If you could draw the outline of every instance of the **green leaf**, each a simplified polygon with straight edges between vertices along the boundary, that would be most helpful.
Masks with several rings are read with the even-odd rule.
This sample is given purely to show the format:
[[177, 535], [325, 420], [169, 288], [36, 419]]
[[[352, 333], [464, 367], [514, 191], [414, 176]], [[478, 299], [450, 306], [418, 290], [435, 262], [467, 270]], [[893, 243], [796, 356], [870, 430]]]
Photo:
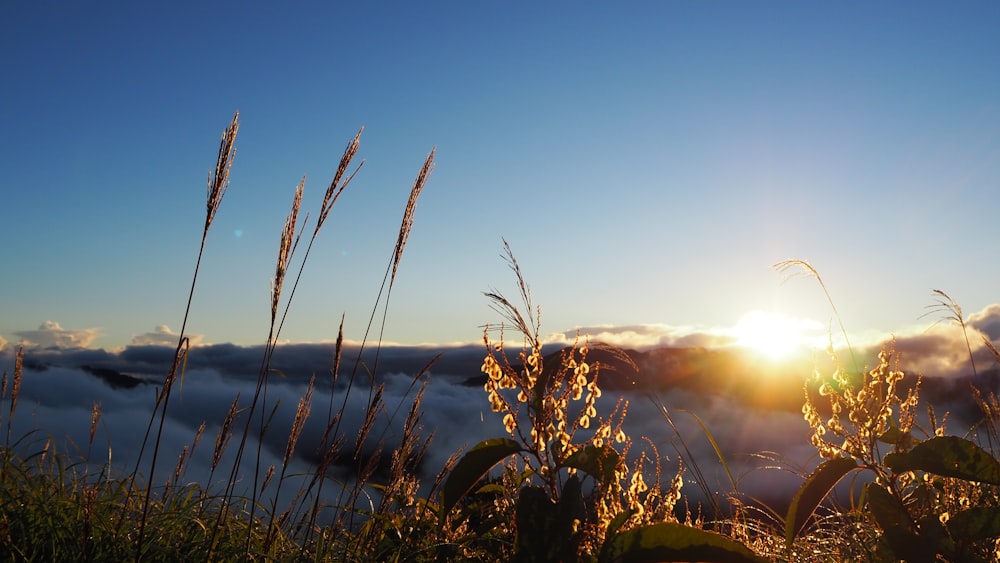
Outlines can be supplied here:
[[514, 561], [520, 563], [555, 561], [561, 543], [552, 526], [557, 523], [557, 506], [541, 487], [530, 486], [521, 489], [515, 508], [515, 521], [516, 525]]
[[620, 460], [619, 454], [612, 448], [598, 448], [592, 445], [587, 445], [575, 451], [563, 461], [562, 465], [580, 470], [592, 476], [604, 485], [614, 479], [616, 468]]
[[933, 561], [935, 552], [933, 548], [929, 549], [924, 539], [917, 535], [914, 523], [901, 501], [876, 483], [871, 483], [867, 486], [869, 507], [883, 533], [883, 538], [887, 543], [895, 557], [914, 562]]
[[615, 515], [609, 523], [606, 530], [606, 537], [613, 537], [636, 511], [629, 509]]
[[947, 528], [952, 536], [967, 541], [978, 541], [1000, 537], [1000, 512], [994, 507], [979, 506], [958, 512], [947, 521]]
[[908, 431], [905, 432], [896, 426], [891, 427], [878, 437], [878, 441], [893, 445], [903, 450], [908, 450], [913, 441], [911, 433]]
[[613, 541], [616, 537], [621, 529], [625, 524], [636, 512], [631, 509], [627, 509], [614, 516], [608, 524], [605, 533], [605, 540], [599, 552], [597, 561], [602, 562], [610, 561], [612, 547], [614, 543]]
[[856, 461], [851, 458], [841, 457], [821, 463], [806, 480], [794, 496], [788, 511], [785, 522], [786, 545], [791, 546], [795, 538], [803, 528], [816, 509], [830, 491], [847, 473], [858, 468]]
[[908, 452], [885, 455], [885, 464], [896, 473], [918, 470], [939, 475], [977, 482], [1000, 485], [1000, 463], [987, 452], [971, 441], [954, 436], [938, 436], [920, 443]]
[[495, 438], [481, 442], [468, 451], [456, 464], [449, 475], [442, 488], [442, 520], [471, 489], [481, 479], [495, 466], [504, 459], [523, 450], [521, 446], [513, 440], [506, 438]]
[[867, 487], [869, 497], [868, 503], [879, 525], [885, 530], [892, 528], [901, 527], [909, 530], [913, 528], [911, 519], [902, 502], [882, 487], [874, 483], [870, 483]]
[[764, 561], [742, 544], [719, 534], [675, 523], [667, 522], [636, 528], [617, 534], [612, 541], [611, 549], [605, 552], [604, 563], [616, 562], [645, 563], [676, 561], [722, 562], [739, 563]]

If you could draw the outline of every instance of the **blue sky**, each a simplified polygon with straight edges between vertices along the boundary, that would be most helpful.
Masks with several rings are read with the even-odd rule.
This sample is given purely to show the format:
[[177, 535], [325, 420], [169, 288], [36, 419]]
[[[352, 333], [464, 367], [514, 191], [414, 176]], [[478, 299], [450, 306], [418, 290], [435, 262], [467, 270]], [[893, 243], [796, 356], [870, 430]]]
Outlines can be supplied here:
[[363, 124], [360, 155], [367, 163], [333, 211], [313, 251], [282, 336], [295, 342], [333, 339], [343, 312], [348, 338], [359, 340], [375, 300], [413, 179], [431, 147], [437, 147], [436, 167], [421, 197], [389, 310], [385, 339], [405, 343], [476, 341], [485, 322], [499, 322], [481, 292], [494, 288], [516, 296], [511, 275], [499, 255], [507, 238], [542, 309], [543, 333], [586, 327], [654, 325], [646, 331], [734, 326], [749, 311], [762, 310], [829, 323], [831, 312], [818, 285], [803, 279], [786, 282], [768, 266], [786, 258], [807, 259], [820, 271], [849, 330], [860, 335], [909, 330], [932, 302], [930, 288], [947, 290], [971, 315], [999, 301], [1000, 269], [995, 258], [1000, 164], [1000, 4], [896, 2], [823, 5], [770, 2], [510, 3], [465, 2], [301, 3], [293, 7], [259, 3], [8, 2], [0, 6], [0, 186], [2, 190], [0, 338], [12, 343], [60, 330], [92, 346], [121, 347], [163, 325], [179, 329], [204, 217], [205, 174], [213, 166], [220, 133], [237, 109], [242, 119], [232, 183], [209, 237], [189, 328], [208, 342], [260, 343], [267, 337], [268, 289], [280, 232], [296, 183], [307, 175], [304, 209], [314, 215], [344, 147]]

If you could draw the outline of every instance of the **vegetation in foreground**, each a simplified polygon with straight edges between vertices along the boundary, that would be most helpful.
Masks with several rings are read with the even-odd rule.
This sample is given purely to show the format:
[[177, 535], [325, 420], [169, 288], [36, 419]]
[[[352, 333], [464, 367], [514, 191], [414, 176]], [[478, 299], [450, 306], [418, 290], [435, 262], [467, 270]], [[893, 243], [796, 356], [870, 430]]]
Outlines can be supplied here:
[[[805, 388], [803, 412], [821, 463], [807, 476], [784, 514], [744, 501], [733, 481], [731, 516], [707, 518], [681, 494], [685, 472], [699, 467], [659, 467], [657, 445], [622, 430], [629, 404], [621, 398], [610, 412], [598, 412], [602, 364], [588, 358], [593, 345], [583, 338], [556, 356], [543, 357], [539, 316], [517, 261], [505, 242], [505, 253], [519, 288], [519, 306], [495, 291], [486, 295], [506, 320], [498, 332], [484, 333], [485, 402], [503, 418], [496, 437], [452, 456], [431, 483], [419, 483], [417, 468], [431, 442], [420, 427], [422, 388], [409, 406], [398, 448], [380, 453], [388, 460], [389, 478], [376, 478], [379, 456], [357, 456], [366, 442], [377, 443], [376, 420], [399, 405], [385, 405], [377, 377], [358, 377], [359, 369], [375, 375], [379, 366], [347, 365], [347, 386], [337, 394], [342, 409], [351, 393], [367, 396], [367, 417], [359, 435], [346, 435], [338, 409], [330, 407], [319, 461], [305, 479], [291, 480], [286, 470], [312, 406], [313, 382], [300, 401], [280, 466], [263, 470], [254, 463], [249, 498], [235, 490], [246, 456], [257, 455], [273, 409], [266, 400], [271, 361], [296, 285], [284, 296], [285, 278], [305, 228], [297, 223], [304, 182], [299, 184], [281, 236], [270, 301], [271, 322], [253, 397], [236, 397], [215, 438], [211, 472], [229, 476], [221, 490], [183, 483], [186, 463], [201, 440], [204, 424], [181, 454], [165, 485], [157, 470], [162, 434], [173, 388], [182, 379], [190, 342], [184, 333], [208, 232], [226, 191], [238, 127], [238, 114], [223, 134], [216, 166], [209, 179], [204, 230], [173, 363], [156, 395], [143, 447], [132, 471], [124, 473], [66, 451], [38, 432], [17, 438], [10, 436], [23, 374], [23, 348], [0, 383], [6, 438], [0, 453], [0, 557], [12, 561], [329, 561], [895, 561], [1000, 561], [1000, 463], [997, 458], [1000, 400], [972, 389], [984, 417], [962, 437], [948, 434], [931, 408], [921, 409], [920, 379], [903, 374], [890, 344], [873, 368], [843, 367], [811, 377]], [[381, 305], [383, 322], [419, 194], [433, 167], [433, 150], [418, 173], [368, 326], [370, 331]], [[294, 280], [301, 276], [311, 248], [333, 206], [360, 167], [350, 170], [360, 142], [360, 130], [349, 144], [326, 194]], [[350, 484], [328, 478], [332, 462], [350, 455], [359, 478]], [[962, 309], [943, 292], [936, 292], [942, 311], [966, 333]], [[788, 261], [778, 266], [811, 274], [826, 292], [818, 273], [804, 261]], [[286, 481], [300, 486], [287, 507], [276, 504]], [[511, 356], [504, 330], [513, 331], [522, 345]], [[342, 325], [331, 372], [340, 377]], [[93, 406], [90, 440], [92, 446], [101, 412]], [[830, 493], [836, 486], [846, 491], [847, 503], [836, 503]]]

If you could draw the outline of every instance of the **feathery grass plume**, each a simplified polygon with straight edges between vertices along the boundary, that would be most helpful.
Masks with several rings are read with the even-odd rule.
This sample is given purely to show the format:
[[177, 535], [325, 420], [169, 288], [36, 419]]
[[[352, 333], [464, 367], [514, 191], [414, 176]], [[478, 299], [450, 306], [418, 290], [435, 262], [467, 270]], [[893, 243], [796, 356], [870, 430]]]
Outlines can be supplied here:
[[433, 436], [421, 437], [419, 433], [422, 401], [427, 385], [426, 379], [421, 386], [412, 402], [405, 421], [399, 445], [392, 453], [388, 479], [381, 502], [380, 512], [388, 512], [391, 503], [397, 502], [397, 510], [413, 506], [417, 482], [411, 471], [425, 455]]
[[935, 303], [925, 306], [930, 310], [920, 316], [920, 319], [935, 313], [944, 315], [932, 324], [933, 326], [942, 321], [949, 321], [957, 324], [960, 328], [963, 335], [974, 376], [978, 376], [978, 374], [973, 353], [968, 335], [968, 329], [962, 309], [956, 301], [943, 291], [938, 289], [933, 289], [932, 293], [935, 299]]
[[[345, 314], [342, 314], [338, 331], [338, 335], [335, 344], [333, 363], [331, 370], [330, 389], [330, 397], [328, 406], [327, 421], [328, 429], [334, 418], [333, 408], [335, 391], [341, 363], [342, 359]], [[329, 433], [325, 433], [321, 442], [324, 445], [329, 437]]]
[[326, 473], [335, 458], [341, 444], [339, 428], [343, 408], [334, 414], [334, 397], [336, 393], [336, 386], [342, 357], [345, 315], [342, 314], [334, 350], [333, 365], [331, 369], [330, 394], [325, 428], [316, 450], [316, 454], [319, 461], [315, 466], [309, 483], [303, 491], [305, 496], [309, 497], [315, 487], [316, 491], [309, 514], [305, 517], [307, 521], [305, 526], [306, 534], [305, 543], [310, 541], [314, 527], [320, 508], [320, 503], [323, 486], [326, 480]]
[[366, 410], [365, 417], [356, 437], [354, 451], [354, 457], [356, 461], [361, 460], [363, 447], [378, 418], [384, 411], [384, 405], [382, 399], [384, 391], [384, 384], [380, 384], [375, 389], [373, 397]]
[[[295, 416], [286, 442], [286, 446], [282, 461], [282, 466], [274, 497], [275, 506], [272, 511], [265, 542], [269, 544], [273, 538], [275, 522], [276, 507], [287, 472], [288, 466], [307, 419], [311, 412], [311, 404], [315, 380], [315, 376], [311, 376], [310, 380], [305, 393], [298, 403]], [[273, 465], [261, 488], [262, 492], [273, 473]]]
[[[374, 361], [371, 367], [368, 392], [369, 410], [367, 417], [373, 415], [372, 409], [381, 403], [382, 388], [376, 385], [375, 376], [378, 371], [381, 348], [391, 293], [401, 257], [413, 225], [416, 202], [433, 167], [436, 148], [433, 148], [428, 155], [411, 188], [395, 246], [377, 295], [371, 314], [362, 339], [343, 400], [345, 406], [353, 389], [353, 383], [362, 363], [362, 357], [383, 293], [386, 295]], [[361, 478], [358, 482], [364, 483], [373, 470], [376, 456], [372, 457], [361, 471]], [[368, 434], [363, 425], [362, 431], [358, 436], [355, 461], [359, 461], [357, 455]], [[353, 495], [358, 495], [357, 486]], [[353, 512], [350, 517], [353, 523]]]
[[845, 340], [845, 344], [851, 356], [855, 372], [860, 372], [860, 366], [858, 362], [853, 348], [850, 342], [849, 337], [840, 315], [824, 282], [818, 272], [809, 262], [799, 259], [789, 259], [773, 264], [771, 268], [784, 275], [786, 281], [797, 275], [806, 275], [814, 278], [821, 287], [835, 317]]
[[[433, 168], [436, 151], [436, 146], [429, 153], [414, 182], [409, 195], [392, 255], [381, 285], [367, 326], [365, 331], [352, 374], [352, 379], [356, 375], [361, 359], [383, 292], [386, 294], [377, 347], [371, 371], [373, 377], [377, 372], [390, 297], [401, 259], [413, 225], [416, 203]], [[373, 391], [369, 387], [369, 399]]]
[[219, 464], [232, 436], [232, 425], [236, 416], [239, 411], [238, 405], [241, 394], [237, 393], [220, 427], [216, 437], [210, 468], [213, 473]]
[[514, 273], [518, 286], [522, 303], [527, 313], [531, 315], [531, 325], [525, 320], [518, 307], [511, 302], [495, 289], [483, 294], [491, 300], [490, 307], [506, 319], [529, 341], [533, 344], [540, 344], [540, 308], [535, 308], [532, 303], [530, 289], [506, 238], [502, 239], [504, 250], [502, 257]]
[[203, 234], [203, 242], [219, 208], [223, 198], [229, 186], [229, 173], [236, 153], [235, 142], [239, 127], [239, 114], [237, 110], [230, 124], [222, 133], [218, 155], [214, 173], [210, 173], [207, 184], [206, 219]]
[[392, 263], [392, 274], [390, 280], [390, 290], [397, 273], [398, 266], [402, 257], [403, 251], [412, 228], [415, 209], [417, 201], [427, 179], [433, 168], [434, 159], [436, 148], [434, 148], [427, 157], [415, 181], [410, 193], [401, 224], [400, 229], [394, 251]]
[[12, 386], [11, 391], [7, 425], [6, 448], [9, 449], [10, 445], [11, 430], [13, 419], [15, 412], [21, 383], [23, 375], [23, 369], [24, 347], [21, 345], [15, 355], [15, 361]]
[[191, 451], [189, 445], [184, 445], [179, 455], [172, 474], [166, 482], [163, 492], [163, 499], [166, 500], [170, 498], [172, 491], [179, 481], [183, 472], [186, 462]]
[[[959, 326], [965, 342], [974, 380], [978, 379], [978, 372], [968, 332], [968, 328], [963, 311], [959, 304], [943, 290], [933, 289], [932, 293], [936, 302], [925, 307], [930, 310], [920, 316], [922, 318], [937, 312], [943, 316], [936, 320], [931, 326], [943, 321], [949, 321]], [[990, 402], [982, 396], [982, 392], [971, 381], [969, 385], [974, 399], [983, 416], [976, 426], [984, 426], [986, 430], [986, 446], [992, 452], [996, 444], [1000, 444], [1000, 437], [997, 426], [997, 415], [990, 407]], [[996, 349], [986, 336], [982, 334], [982, 339], [990, 352], [997, 358]]]
[[271, 292], [272, 296], [271, 307], [272, 331], [276, 320], [281, 291], [288, 266], [298, 240], [296, 236], [296, 224], [304, 190], [305, 176], [296, 188], [290, 213], [286, 218], [285, 224], [281, 234], [278, 254], [276, 264], [274, 277], [272, 281]]
[[[285, 278], [290, 260], [301, 239], [301, 230], [296, 235], [296, 225], [305, 179], [303, 178], [296, 191], [291, 212], [288, 216], [281, 237], [271, 293], [271, 324], [255, 392], [249, 408], [250, 414], [234, 462], [229, 484], [225, 496], [229, 496], [241, 463], [250, 425], [262, 394], [266, 405], [267, 379], [271, 358], [277, 345], [277, 341], [311, 248], [321, 225], [326, 219], [333, 204], [353, 177], [353, 174], [341, 181], [358, 147], [361, 130], [345, 151], [333, 181], [327, 190], [320, 212], [320, 219], [306, 250], [306, 256], [301, 263], [290, 295], [286, 302], [280, 322], [277, 322], [278, 307]], [[251, 503], [251, 517], [256, 506], [257, 483], [259, 476], [259, 461], [262, 444], [262, 440], [258, 443], [257, 454], [258, 462], [256, 468]], [[226, 514], [224, 509], [215, 525], [218, 526]], [[264, 425], [262, 420], [261, 437], [264, 431]]]
[[292, 427], [290, 431], [286, 445], [286, 449], [282, 461], [282, 465], [286, 466], [291, 458], [305, 424], [311, 412], [311, 401], [314, 388], [315, 376], [310, 379], [305, 395], [299, 401]]
[[198, 428], [192, 441], [191, 448], [191, 452], [193, 456], [196, 449], [199, 444], [203, 434], [206, 427], [206, 422], [202, 421]]
[[260, 488], [262, 493], [267, 487], [275, 474], [275, 467], [272, 463], [268, 468]]
[[[187, 301], [172, 365], [165, 378], [163, 388], [158, 396], [137, 457], [135, 466], [128, 480], [127, 490], [131, 493], [156, 417], [160, 418], [153, 449], [149, 479], [149, 483], [153, 482], [162, 434], [172, 386], [182, 359], [187, 360], [186, 347], [190, 344], [186, 334], [186, 328], [192, 305], [194, 292], [207, 239], [207, 235], [229, 185], [229, 175], [236, 151], [235, 144], [239, 127], [239, 112], [237, 111], [229, 125], [222, 134], [214, 172], [208, 181], [206, 201], [206, 218]], [[136, 542], [135, 560], [140, 562], [143, 552], [144, 536], [151, 492], [151, 487], [147, 487]], [[126, 515], [123, 510], [121, 516], [123, 521]]]
[[97, 426], [101, 416], [101, 404], [96, 401], [93, 403], [89, 437], [89, 444], [92, 445], [96, 434]]
[[360, 140], [364, 127], [361, 127], [356, 135], [345, 150], [337, 169], [336, 173], [325, 193], [313, 235], [314, 239], [325, 222], [328, 215], [333, 206], [341, 194], [363, 165], [363, 160], [354, 171], [342, 183], [341, 180], [349, 167], [351, 161], [358, 151]]
[[[366, 129], [362, 127], [347, 146], [340, 158], [340, 162], [330, 184], [323, 195], [323, 201], [319, 209], [319, 216], [312, 234], [306, 247], [306, 252], [302, 259], [291, 290], [279, 323], [277, 333], [281, 334], [281, 330], [285, 325], [285, 319], [288, 315], [288, 311], [300, 281], [314, 243], [319, 235], [319, 232], [340, 196], [358, 173], [364, 163], [363, 159], [350, 175], [343, 178], [356, 154], [361, 143], [361, 133]], [[298, 237], [294, 242], [298, 245]]]
[[[271, 319], [268, 335], [255, 389], [254, 395], [248, 408], [249, 413], [234, 461], [229, 480], [224, 497], [229, 498], [232, 494], [241, 464], [250, 430], [257, 408], [258, 403], [262, 403], [261, 421], [257, 437], [256, 460], [254, 468], [254, 485], [251, 490], [250, 519], [254, 519], [257, 507], [257, 495], [262, 489], [258, 489], [263, 441], [270, 419], [274, 414], [277, 404], [268, 419], [263, 416], [267, 403], [267, 386], [271, 360], [277, 344], [280, 328], [276, 323], [279, 302], [287, 269], [301, 236], [301, 231], [295, 232], [304, 188], [305, 176], [297, 186], [293, 198], [291, 209], [287, 217], [280, 237], [274, 277], [271, 284]], [[228, 513], [228, 506], [224, 506], [216, 522], [216, 530]], [[246, 539], [246, 546], [248, 554], [251, 546], [252, 531], [248, 529]], [[284, 311], [288, 310], [288, 302]]]
[[95, 400], [92, 407], [91, 420], [89, 435], [87, 455], [87, 459], [90, 460], [94, 440], [96, 435], [97, 427], [101, 417], [101, 404]]
[[291, 303], [300, 281], [313, 246], [323, 225], [337, 200], [362, 167], [364, 160], [360, 163], [350, 175], [343, 178], [357, 152], [364, 127], [361, 127], [345, 150], [332, 180], [325, 192], [315, 227], [307, 245], [303, 259], [300, 264], [280, 322], [277, 329], [276, 334], [280, 334], [290, 308]]

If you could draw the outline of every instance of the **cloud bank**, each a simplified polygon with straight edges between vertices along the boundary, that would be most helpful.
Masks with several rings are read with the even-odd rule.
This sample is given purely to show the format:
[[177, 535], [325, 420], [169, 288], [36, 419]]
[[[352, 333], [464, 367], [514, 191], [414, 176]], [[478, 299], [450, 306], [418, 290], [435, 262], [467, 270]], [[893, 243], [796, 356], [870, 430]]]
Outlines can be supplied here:
[[58, 322], [45, 320], [36, 330], [23, 330], [14, 333], [20, 343], [27, 347], [89, 347], [101, 334], [100, 330], [95, 328], [72, 330], [63, 329]]
[[[735, 346], [731, 336], [707, 332], [699, 333], [659, 326], [581, 328], [591, 341], [591, 361], [601, 361], [599, 413], [609, 413], [620, 396], [630, 402], [625, 428], [635, 439], [645, 435], [656, 448], [664, 471], [673, 473], [683, 452], [684, 464], [699, 464], [712, 490], [729, 491], [728, 479], [704, 430], [708, 428], [745, 493], [787, 500], [798, 483], [781, 472], [760, 468], [771, 463], [754, 454], [777, 451], [782, 464], [803, 471], [816, 461], [801, 412], [804, 382], [815, 370], [854, 369], [851, 355], [840, 349], [835, 362], [820, 353], [776, 365]], [[344, 347], [340, 374], [333, 375], [334, 344], [288, 344], [279, 346], [272, 360], [267, 404], [275, 413], [271, 431], [263, 439], [261, 467], [280, 463], [297, 404], [312, 377], [316, 380], [311, 412], [289, 471], [307, 471], [316, 460], [329, 412], [342, 413], [341, 433], [350, 443], [360, 427], [367, 407], [369, 378], [385, 386], [386, 416], [378, 422], [368, 452], [380, 441], [390, 449], [398, 440], [403, 420], [418, 388], [426, 384], [421, 421], [424, 434], [434, 434], [430, 453], [422, 467], [428, 480], [454, 451], [503, 434], [502, 422], [488, 409], [480, 368], [485, 350], [482, 344], [436, 348], [424, 346], [384, 346], [376, 360], [371, 348], [361, 355], [356, 345]], [[164, 325], [134, 339], [133, 345], [114, 351], [84, 348], [97, 330], [68, 331], [51, 321], [37, 330], [16, 333], [23, 341], [35, 344], [26, 350], [24, 378], [11, 435], [30, 435], [29, 445], [49, 436], [100, 463], [109, 456], [117, 466], [132, 469], [149, 421], [155, 394], [173, 359], [176, 334]], [[156, 469], [156, 482], [166, 479], [180, 450], [190, 443], [202, 422], [206, 427], [202, 445], [194, 452], [186, 479], [203, 483], [228, 475], [227, 457], [214, 477], [210, 469], [213, 439], [236, 395], [244, 407], [252, 396], [263, 356], [263, 347], [216, 344], [192, 346], [182, 382], [171, 399], [162, 447], [164, 465]], [[1000, 392], [1000, 370], [983, 338], [995, 342], [1000, 335], [1000, 306], [991, 306], [968, 317], [968, 345], [960, 328], [946, 323], [893, 337], [902, 370], [924, 375], [922, 396], [940, 413], [950, 410], [952, 430], [962, 432], [981, 418], [969, 388]], [[873, 366], [883, 343], [856, 348], [858, 370]], [[98, 403], [103, 415], [95, 444], [89, 444], [90, 409]], [[625, 349], [634, 365], [604, 350], [598, 343], [607, 341]], [[0, 349], [0, 366], [9, 372], [13, 365], [14, 345]], [[333, 468], [339, 478], [350, 479], [350, 466]], [[555, 337], [545, 353], [557, 353], [560, 339]], [[347, 382], [353, 372], [357, 387], [348, 395]], [[562, 342], [575, 340], [576, 331], [562, 334]], [[6, 414], [10, 401], [2, 402], [0, 412]]]

